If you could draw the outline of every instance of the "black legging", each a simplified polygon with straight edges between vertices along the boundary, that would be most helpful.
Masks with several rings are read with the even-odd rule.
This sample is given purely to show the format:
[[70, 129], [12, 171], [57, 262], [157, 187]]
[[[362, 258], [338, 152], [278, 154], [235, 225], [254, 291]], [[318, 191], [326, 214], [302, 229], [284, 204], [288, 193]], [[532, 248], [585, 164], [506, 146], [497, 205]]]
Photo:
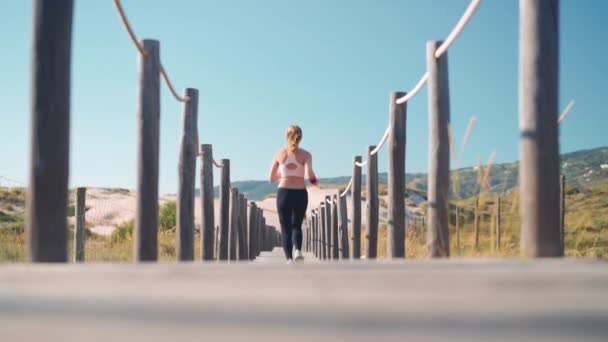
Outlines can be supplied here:
[[279, 217], [283, 239], [283, 248], [287, 259], [292, 259], [292, 250], [294, 245], [297, 250], [301, 250], [302, 244], [302, 224], [305, 214], [308, 202], [308, 194], [306, 189], [293, 189], [279, 188], [277, 194], [277, 209]]

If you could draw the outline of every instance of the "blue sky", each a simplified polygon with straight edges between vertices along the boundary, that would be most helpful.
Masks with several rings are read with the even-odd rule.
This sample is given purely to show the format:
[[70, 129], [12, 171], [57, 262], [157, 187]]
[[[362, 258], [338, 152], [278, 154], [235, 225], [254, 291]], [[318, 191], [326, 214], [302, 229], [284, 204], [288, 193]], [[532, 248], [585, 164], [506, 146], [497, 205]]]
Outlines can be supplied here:
[[[287, 125], [297, 122], [304, 130], [303, 146], [313, 152], [319, 177], [350, 175], [352, 156], [366, 152], [366, 146], [376, 144], [387, 126], [389, 92], [411, 89], [425, 70], [425, 41], [445, 38], [467, 7], [469, 0], [308, 0], [221, 0], [211, 1], [123, 0], [123, 5], [138, 37], [161, 40], [161, 59], [178, 90], [191, 86], [200, 90], [199, 129], [201, 143], [213, 143], [216, 158], [231, 158], [233, 180], [265, 179], [273, 153], [283, 145]], [[118, 18], [111, 0], [76, 1], [72, 58], [71, 186], [135, 187], [137, 54]], [[474, 165], [478, 155], [485, 161], [495, 148], [498, 162], [518, 160], [518, 0], [483, 0], [477, 14], [449, 51], [452, 126], [458, 146], [472, 114], [478, 120], [460, 165]], [[560, 12], [561, 29], [560, 52], [560, 108], [575, 97], [577, 106], [561, 126], [561, 152], [608, 145], [605, 98], [608, 64], [603, 60], [608, 52], [606, 45], [608, 2], [601, 0], [562, 0]], [[29, 139], [29, 68], [31, 33], [31, 1], [1, 1], [0, 6], [0, 39], [3, 43], [0, 84], [0, 175], [27, 182]], [[162, 87], [160, 192], [176, 191], [181, 105]], [[427, 96], [425, 88], [408, 105], [406, 170], [410, 172], [426, 172], [428, 139]], [[386, 171], [386, 151], [379, 156], [379, 171]]]

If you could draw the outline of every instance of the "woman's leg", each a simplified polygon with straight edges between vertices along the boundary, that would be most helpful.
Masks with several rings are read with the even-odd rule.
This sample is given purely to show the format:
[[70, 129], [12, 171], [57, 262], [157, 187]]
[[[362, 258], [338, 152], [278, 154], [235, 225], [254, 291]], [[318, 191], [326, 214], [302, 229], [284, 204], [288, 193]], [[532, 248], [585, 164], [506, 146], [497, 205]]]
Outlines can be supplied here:
[[285, 255], [288, 260], [292, 259], [292, 251], [293, 247], [292, 242], [292, 213], [293, 211], [292, 206], [289, 200], [289, 190], [278, 188], [276, 203], [277, 201], [277, 210], [279, 218], [283, 240], [283, 246]]
[[306, 190], [300, 190], [295, 194], [297, 198], [294, 199], [293, 215], [292, 232], [293, 245], [295, 246], [296, 250], [301, 250], [302, 246], [302, 225], [306, 212], [308, 201], [308, 194]]

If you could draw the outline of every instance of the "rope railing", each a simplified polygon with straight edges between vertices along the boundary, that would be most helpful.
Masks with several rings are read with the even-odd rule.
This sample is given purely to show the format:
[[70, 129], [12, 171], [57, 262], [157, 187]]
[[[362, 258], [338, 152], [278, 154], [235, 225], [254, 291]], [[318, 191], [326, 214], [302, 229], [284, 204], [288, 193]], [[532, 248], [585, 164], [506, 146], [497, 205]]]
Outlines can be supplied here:
[[390, 123], [385, 132], [383, 136], [378, 144], [370, 153], [373, 155], [377, 154], [382, 148], [386, 142], [388, 138], [390, 131], [391, 125], [390, 127]]
[[360, 162], [355, 162], [355, 164], [356, 166], [361, 168], [365, 166], [367, 163], [367, 159], [366, 161]]
[[463, 30], [470, 20], [476, 11], [482, 0], [472, 0], [472, 1], [459, 21], [452, 31], [448, 36], [441, 46], [435, 51], [435, 58], [440, 58], [455, 40]]
[[342, 197], [346, 196], [352, 186], [353, 179], [352, 176], [348, 184], [345, 189], [340, 195]]
[[[131, 40], [142, 56], [146, 57], [147, 55], [143, 47], [139, 42], [130, 24], [122, 6], [119, 0], [113, 0], [114, 3], [120, 18]], [[180, 97], [177, 93], [167, 74], [165, 69], [161, 63], [160, 68], [160, 72], [164, 80], [170, 91], [176, 100], [180, 102], [188, 102], [190, 98], [186, 97]]]
[[564, 110], [559, 117], [557, 123], [560, 124], [568, 115], [572, 109], [575, 103], [575, 101], [573, 98], [568, 104]]
[[406, 95], [396, 100], [397, 105], [398, 104], [402, 104], [406, 102], [410, 99], [414, 97], [422, 88], [426, 83], [428, 80], [428, 72], [425, 72], [421, 79], [419, 81], [411, 91], [406, 94]]
[[213, 164], [218, 168], [223, 168], [224, 164], [223, 166], [223, 163], [219, 163], [215, 160], [213, 160]]

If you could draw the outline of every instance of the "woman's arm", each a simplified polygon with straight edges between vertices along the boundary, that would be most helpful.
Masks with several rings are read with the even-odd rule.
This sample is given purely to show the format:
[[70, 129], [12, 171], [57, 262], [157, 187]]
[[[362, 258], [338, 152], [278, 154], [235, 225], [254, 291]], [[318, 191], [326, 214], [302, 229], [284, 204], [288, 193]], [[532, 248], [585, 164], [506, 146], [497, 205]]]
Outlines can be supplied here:
[[279, 164], [276, 157], [272, 159], [274, 160], [273, 161], [270, 170], [269, 176], [268, 179], [271, 184], [279, 180], [280, 179], [280, 175], [278, 171]]
[[306, 172], [308, 176], [310, 182], [314, 185], [318, 185], [318, 181], [314, 172], [312, 164], [312, 154], [308, 153], [308, 157], [306, 162], [305, 164]]

